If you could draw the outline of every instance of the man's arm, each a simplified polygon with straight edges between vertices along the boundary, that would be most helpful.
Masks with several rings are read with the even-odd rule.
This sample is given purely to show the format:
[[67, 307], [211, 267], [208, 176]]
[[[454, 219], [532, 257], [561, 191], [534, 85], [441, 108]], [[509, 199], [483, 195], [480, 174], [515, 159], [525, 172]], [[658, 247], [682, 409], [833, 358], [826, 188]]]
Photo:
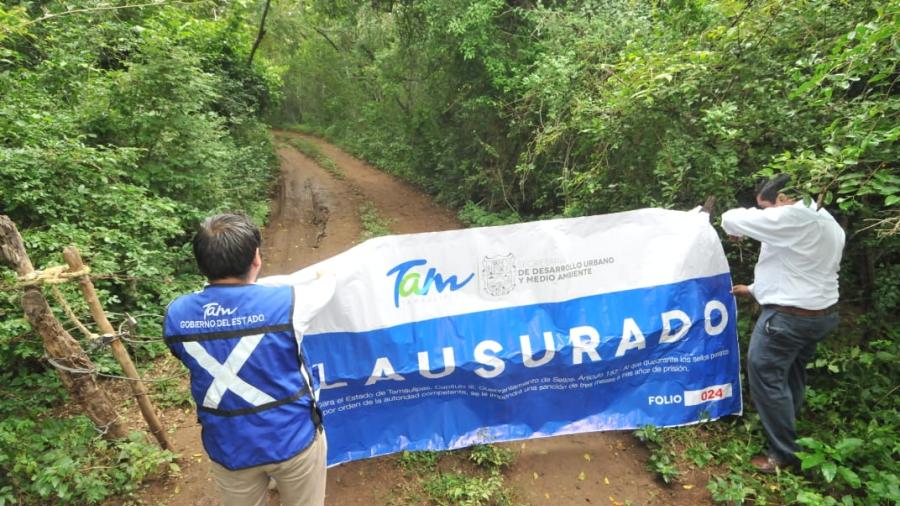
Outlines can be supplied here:
[[795, 243], [804, 232], [805, 220], [793, 209], [789, 207], [779, 207], [766, 209], [738, 208], [727, 211], [722, 216], [722, 227], [727, 234], [737, 237], [745, 236], [778, 247], [787, 247]]
[[306, 268], [291, 274], [271, 276], [258, 279], [257, 284], [268, 286], [283, 286], [288, 285], [294, 287], [294, 309], [292, 322], [297, 333], [301, 335], [307, 330], [311, 321], [327, 304], [332, 298], [335, 292], [336, 280], [334, 274], [327, 272], [321, 272], [311, 268]]
[[732, 286], [732, 294], [738, 297], [748, 297], [755, 298], [753, 291], [753, 285], [748, 285], [738, 284]]
[[295, 332], [300, 334], [305, 333], [314, 317], [330, 302], [334, 295], [336, 284], [336, 278], [333, 274], [326, 272], [317, 272], [315, 280], [294, 286], [295, 294], [293, 321]]

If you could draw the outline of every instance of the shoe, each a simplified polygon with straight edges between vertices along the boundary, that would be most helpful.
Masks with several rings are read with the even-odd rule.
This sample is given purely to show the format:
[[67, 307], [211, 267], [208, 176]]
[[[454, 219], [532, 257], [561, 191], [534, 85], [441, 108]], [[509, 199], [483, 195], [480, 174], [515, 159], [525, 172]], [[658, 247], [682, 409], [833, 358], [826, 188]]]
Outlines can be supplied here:
[[790, 466], [781, 463], [771, 457], [764, 455], [757, 455], [752, 458], [750, 462], [757, 471], [766, 474], [775, 474], [778, 469], [785, 469]]

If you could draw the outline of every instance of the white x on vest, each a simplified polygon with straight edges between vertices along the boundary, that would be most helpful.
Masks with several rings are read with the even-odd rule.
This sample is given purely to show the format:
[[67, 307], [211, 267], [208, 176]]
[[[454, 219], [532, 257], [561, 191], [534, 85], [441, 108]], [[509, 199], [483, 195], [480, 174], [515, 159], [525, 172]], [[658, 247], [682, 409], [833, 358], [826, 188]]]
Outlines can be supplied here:
[[213, 376], [213, 380], [204, 397], [203, 406], [209, 408], [216, 409], [221, 401], [223, 395], [229, 390], [249, 403], [256, 407], [276, 400], [240, 378], [236, 375], [262, 339], [265, 334], [243, 336], [223, 364], [213, 357], [197, 342], [187, 342], [183, 343], [185, 351], [193, 357], [203, 369]]

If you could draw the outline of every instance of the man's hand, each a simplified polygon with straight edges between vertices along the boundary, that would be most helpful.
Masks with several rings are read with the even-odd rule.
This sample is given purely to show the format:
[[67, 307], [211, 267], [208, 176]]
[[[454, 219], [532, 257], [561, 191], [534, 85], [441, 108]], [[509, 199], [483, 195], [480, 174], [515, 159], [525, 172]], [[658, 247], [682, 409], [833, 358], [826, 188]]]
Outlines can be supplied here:
[[743, 284], [736, 284], [738, 285], [733, 285], [732, 294], [738, 297], [754, 297], [748, 286]]

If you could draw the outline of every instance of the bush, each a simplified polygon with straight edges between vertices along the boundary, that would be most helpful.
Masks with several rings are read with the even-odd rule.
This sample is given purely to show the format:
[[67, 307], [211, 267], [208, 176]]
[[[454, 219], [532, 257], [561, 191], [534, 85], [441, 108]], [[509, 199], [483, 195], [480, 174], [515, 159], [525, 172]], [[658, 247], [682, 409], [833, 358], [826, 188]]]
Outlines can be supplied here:
[[0, 424], [0, 468], [4, 471], [0, 477], [0, 504], [15, 504], [22, 501], [46, 504], [99, 503], [109, 496], [134, 492], [144, 478], [178, 470], [174, 454], [147, 442], [142, 432], [132, 432], [127, 440], [111, 442], [101, 439], [88, 419], [81, 416], [59, 420], [48, 413], [40, 418], [5, 418]]
[[[201, 285], [187, 242], [197, 221], [210, 213], [242, 209], [259, 222], [267, 215], [269, 190], [276, 172], [276, 159], [270, 136], [260, 119], [277, 98], [280, 81], [261, 58], [251, 67], [245, 63], [255, 28], [246, 23], [244, 8], [154, 6], [145, 9], [97, 10], [95, 2], [78, 1], [66, 3], [44, 2], [40, 6], [0, 7], [0, 201], [0, 211], [16, 222], [35, 268], [62, 263], [60, 253], [64, 246], [76, 245], [91, 268], [101, 301], [108, 312], [160, 315], [174, 295]], [[12, 274], [4, 269], [0, 301], [0, 503], [67, 504], [96, 503], [111, 495], [133, 492], [142, 480], [174, 468], [173, 455], [145, 442], [140, 434], [113, 444], [100, 439], [86, 418], [53, 411], [68, 401], [57, 376], [43, 359], [43, 345], [24, 322]], [[141, 367], [165, 350], [158, 344], [132, 346], [131, 353]], [[120, 373], [118, 366], [106, 353], [92, 352], [99, 371]], [[88, 313], [75, 286], [62, 286], [62, 290], [79, 314]], [[159, 319], [143, 318], [142, 334], [159, 335]], [[183, 399], [167, 397], [166, 402], [179, 403]], [[42, 18], [46, 12], [62, 14]]]

